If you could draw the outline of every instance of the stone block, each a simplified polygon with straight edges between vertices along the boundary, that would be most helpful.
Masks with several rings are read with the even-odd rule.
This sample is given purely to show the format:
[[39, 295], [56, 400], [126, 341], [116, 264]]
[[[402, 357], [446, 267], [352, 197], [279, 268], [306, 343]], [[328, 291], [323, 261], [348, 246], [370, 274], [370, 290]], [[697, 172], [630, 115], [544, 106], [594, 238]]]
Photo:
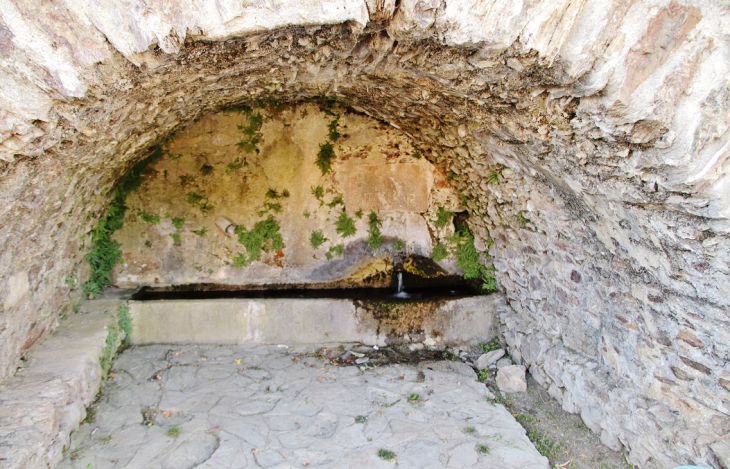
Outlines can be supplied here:
[[511, 365], [498, 369], [496, 379], [497, 385], [501, 392], [509, 393], [526, 392], [527, 388], [527, 385], [525, 377], [525, 367], [520, 365]]
[[501, 358], [506, 352], [502, 349], [497, 349], [481, 355], [476, 361], [475, 365], [478, 370], [481, 370], [491, 365]]
[[365, 165], [353, 167], [349, 176], [349, 183], [345, 187], [345, 199], [348, 209], [368, 211], [406, 211], [422, 213], [428, 211], [430, 187], [430, 176], [425, 168], [419, 165], [409, 164], [392, 164], [390, 165]]

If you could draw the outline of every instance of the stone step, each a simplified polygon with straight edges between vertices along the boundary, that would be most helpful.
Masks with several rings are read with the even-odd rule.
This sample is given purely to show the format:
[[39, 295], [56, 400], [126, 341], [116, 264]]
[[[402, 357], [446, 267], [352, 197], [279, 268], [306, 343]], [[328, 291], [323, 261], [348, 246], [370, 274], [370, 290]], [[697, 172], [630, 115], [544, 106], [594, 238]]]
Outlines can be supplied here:
[[297, 344], [346, 342], [359, 342], [376, 345], [399, 343], [422, 342], [428, 345], [458, 345], [489, 339], [495, 335], [495, 317], [498, 309], [507, 306], [501, 293], [431, 302], [396, 302], [370, 303], [341, 299], [222, 299], [186, 300], [129, 301], [132, 324], [131, 343], [140, 345], [162, 343], [189, 344]]

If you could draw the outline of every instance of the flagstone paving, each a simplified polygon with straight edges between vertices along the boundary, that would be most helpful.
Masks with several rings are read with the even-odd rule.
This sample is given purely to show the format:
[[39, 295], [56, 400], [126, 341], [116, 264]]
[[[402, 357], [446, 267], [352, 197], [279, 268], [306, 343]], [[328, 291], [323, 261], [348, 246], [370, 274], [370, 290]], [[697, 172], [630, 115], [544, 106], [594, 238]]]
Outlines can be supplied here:
[[[398, 364], [374, 365], [349, 346], [332, 347], [316, 354], [314, 347], [259, 346], [146, 346], [127, 349], [117, 359], [92, 414], [72, 437], [72, 443], [59, 467], [87, 469], [124, 468], [136, 469], [329, 467], [336, 468], [412, 468], [473, 467], [534, 469], [548, 468], [548, 460], [540, 455], [526, 436], [524, 430], [503, 406], [490, 403], [472, 368], [461, 362], [431, 360]], [[342, 367], [336, 364], [358, 361], [359, 365]]]

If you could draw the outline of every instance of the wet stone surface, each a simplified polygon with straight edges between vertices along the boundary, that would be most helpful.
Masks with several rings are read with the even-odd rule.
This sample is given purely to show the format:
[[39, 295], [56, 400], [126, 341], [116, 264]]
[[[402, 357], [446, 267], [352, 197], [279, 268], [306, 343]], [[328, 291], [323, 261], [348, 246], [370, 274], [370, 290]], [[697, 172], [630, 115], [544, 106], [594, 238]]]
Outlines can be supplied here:
[[92, 414], [75, 434], [60, 468], [139, 468], [348, 467], [465, 467], [548, 468], [548, 460], [539, 454], [508, 410], [485, 399], [486, 390], [469, 366], [461, 362], [432, 360], [426, 352], [380, 354], [350, 346], [324, 349], [312, 347], [150, 346], [131, 348], [119, 356]]

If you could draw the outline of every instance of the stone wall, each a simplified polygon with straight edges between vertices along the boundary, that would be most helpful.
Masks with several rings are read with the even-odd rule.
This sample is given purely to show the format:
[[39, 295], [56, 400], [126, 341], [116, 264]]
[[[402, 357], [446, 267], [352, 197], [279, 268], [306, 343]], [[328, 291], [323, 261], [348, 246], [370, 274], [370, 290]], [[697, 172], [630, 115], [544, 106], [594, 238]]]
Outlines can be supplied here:
[[3, 2], [0, 15], [0, 50], [5, 54], [0, 71], [0, 172], [0, 225], [0, 377], [10, 376], [23, 352], [56, 325], [58, 314], [68, 307], [70, 288], [85, 277], [86, 238], [121, 174], [184, 123], [217, 109], [262, 98], [288, 103], [328, 94], [409, 134], [429, 159], [447, 172], [465, 198], [478, 246], [494, 255], [499, 284], [513, 307], [501, 313], [502, 331], [511, 350], [569, 411], [578, 412], [610, 447], [626, 446], [631, 461], [642, 467], [666, 467], [689, 462], [718, 466], [715, 454], [730, 431], [730, 369], [728, 365], [730, 180], [727, 176], [730, 46], [727, 36], [730, 12], [721, 2], [640, 0], [635, 2], [569, 1], [510, 2], [372, 1], [364, 3], [339, 1], [270, 2], [266, 8], [233, 1], [169, 4], [161, 0], [133, 10], [118, 2]]
[[[210, 114], [172, 135], [161, 148], [161, 158], [144, 171], [142, 187], [127, 197], [124, 225], [112, 236], [120, 245], [124, 262], [113, 271], [113, 284], [126, 288], [194, 284], [262, 285], [335, 286], [390, 286], [394, 261], [410, 255], [431, 256], [432, 245], [455, 233], [450, 216], [441, 227], [436, 224], [438, 211], [463, 212], [459, 197], [444, 174], [423, 158], [405, 133], [365, 116], [357, 115], [334, 103], [293, 106], [273, 105]], [[266, 239], [261, 250], [249, 249], [236, 232], [227, 234], [221, 229], [233, 224], [250, 233], [270, 222], [282, 244], [274, 248], [272, 239]], [[316, 164], [323, 147], [332, 149], [325, 172]], [[446, 272], [459, 273], [453, 257], [440, 261]], [[371, 236], [371, 213], [376, 217], [377, 232]], [[224, 216], [226, 226], [217, 226]], [[352, 232], [343, 230], [351, 223]]]

